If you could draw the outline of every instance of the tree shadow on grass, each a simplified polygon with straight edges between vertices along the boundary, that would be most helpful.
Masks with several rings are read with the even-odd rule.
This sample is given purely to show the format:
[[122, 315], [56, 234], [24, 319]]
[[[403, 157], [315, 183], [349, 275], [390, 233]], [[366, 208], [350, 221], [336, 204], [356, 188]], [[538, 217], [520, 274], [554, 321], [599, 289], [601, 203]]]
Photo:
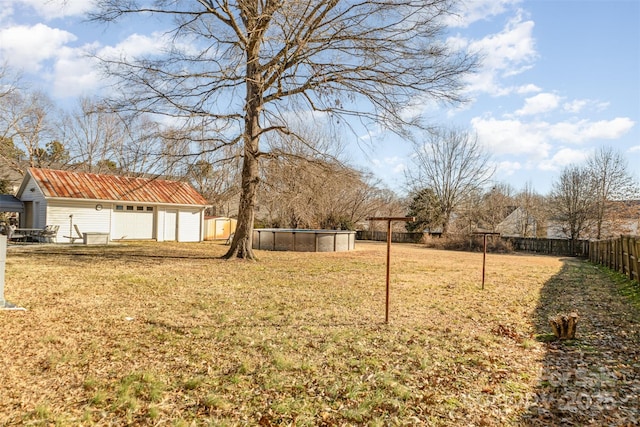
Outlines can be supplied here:
[[[588, 262], [577, 259], [567, 258], [561, 271], [544, 285], [533, 320], [538, 336], [545, 348], [542, 371], [521, 424], [529, 426], [583, 425], [616, 426], [638, 425], [640, 421], [640, 313], [617, 291], [617, 286], [608, 274]], [[580, 316], [575, 340], [557, 341], [548, 322], [549, 316], [576, 311]]]

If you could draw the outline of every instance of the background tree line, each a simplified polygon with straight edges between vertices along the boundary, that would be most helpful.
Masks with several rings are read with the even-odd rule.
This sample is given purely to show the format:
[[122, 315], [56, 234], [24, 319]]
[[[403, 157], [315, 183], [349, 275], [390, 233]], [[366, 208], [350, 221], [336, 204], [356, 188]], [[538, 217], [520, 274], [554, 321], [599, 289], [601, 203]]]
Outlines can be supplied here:
[[524, 237], [565, 237], [572, 240], [593, 238], [598, 239], [627, 233], [638, 233], [640, 226], [640, 188], [638, 182], [628, 171], [625, 157], [611, 148], [601, 148], [593, 152], [583, 164], [571, 165], [563, 169], [553, 184], [550, 194], [544, 196], [537, 194], [530, 184], [517, 192], [507, 184], [494, 183], [491, 179], [493, 172], [490, 157], [469, 132], [458, 129], [434, 129], [415, 147], [412, 167], [407, 170], [407, 180], [411, 193], [408, 214], [417, 218], [416, 222], [407, 224], [408, 231], [425, 231], [439, 235], [460, 234], [467, 235], [475, 231], [482, 230]]

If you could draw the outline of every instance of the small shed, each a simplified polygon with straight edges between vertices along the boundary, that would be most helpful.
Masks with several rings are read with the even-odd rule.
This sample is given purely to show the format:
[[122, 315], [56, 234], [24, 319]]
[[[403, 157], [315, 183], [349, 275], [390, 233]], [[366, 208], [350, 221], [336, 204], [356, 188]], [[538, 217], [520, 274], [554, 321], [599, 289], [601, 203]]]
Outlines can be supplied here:
[[57, 241], [62, 242], [81, 238], [77, 232], [107, 234], [110, 240], [139, 240], [154, 239], [159, 241], [199, 242], [203, 240], [204, 226], [204, 210], [209, 204], [189, 183], [161, 179], [130, 177], [36, 168], [30, 168], [24, 178], [16, 196], [23, 203], [24, 211], [20, 217], [20, 226], [24, 228], [43, 228], [47, 225], [59, 225]]
[[211, 240], [228, 239], [232, 233], [235, 233], [237, 223], [237, 219], [226, 217], [205, 217], [204, 230], [204, 240]]

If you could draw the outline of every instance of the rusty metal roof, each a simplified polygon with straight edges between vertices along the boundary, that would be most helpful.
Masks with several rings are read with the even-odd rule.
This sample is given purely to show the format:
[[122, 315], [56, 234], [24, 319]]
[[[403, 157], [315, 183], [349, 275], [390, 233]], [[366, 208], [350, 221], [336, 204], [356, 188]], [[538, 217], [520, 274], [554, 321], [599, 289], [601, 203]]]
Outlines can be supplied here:
[[119, 176], [36, 168], [30, 168], [29, 172], [45, 196], [49, 198], [61, 198], [136, 202], [187, 205], [208, 205], [207, 201], [188, 183], [158, 179]]

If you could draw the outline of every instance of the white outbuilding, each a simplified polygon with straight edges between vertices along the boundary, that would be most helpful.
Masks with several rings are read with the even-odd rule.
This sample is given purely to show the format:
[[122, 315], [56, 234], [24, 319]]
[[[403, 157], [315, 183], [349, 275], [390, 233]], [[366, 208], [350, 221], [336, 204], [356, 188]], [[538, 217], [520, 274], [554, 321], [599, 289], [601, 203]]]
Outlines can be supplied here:
[[57, 242], [72, 242], [86, 233], [90, 236], [104, 236], [111, 240], [146, 240], [192, 242], [202, 241], [204, 236], [204, 212], [209, 203], [188, 183], [161, 179], [131, 177], [36, 168], [29, 168], [15, 197], [22, 201], [24, 210], [20, 215], [20, 228], [43, 228], [47, 226], [58, 227]]

